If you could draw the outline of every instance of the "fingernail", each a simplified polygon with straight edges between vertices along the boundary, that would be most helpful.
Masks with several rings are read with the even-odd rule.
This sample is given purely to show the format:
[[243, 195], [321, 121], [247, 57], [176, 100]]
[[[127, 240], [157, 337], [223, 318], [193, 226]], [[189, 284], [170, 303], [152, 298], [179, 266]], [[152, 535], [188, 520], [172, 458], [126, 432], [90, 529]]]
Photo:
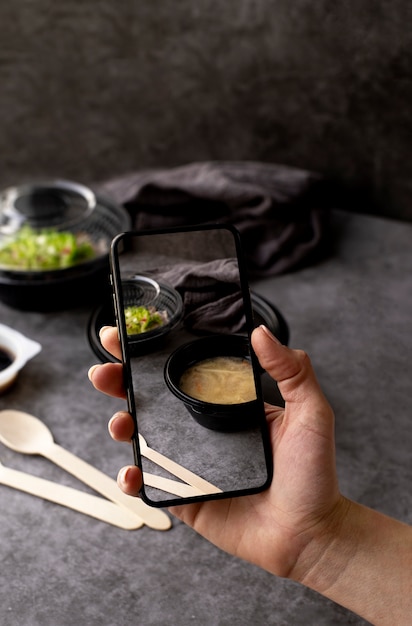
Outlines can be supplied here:
[[119, 471], [118, 478], [118, 483], [122, 485], [125, 485], [127, 480], [127, 477], [129, 473], [130, 468], [128, 467], [124, 467]]
[[88, 371], [88, 377], [91, 382], [92, 380], [93, 374], [96, 369], [100, 367], [100, 365], [98, 364], [94, 364], [96, 365], [91, 366]]
[[273, 335], [271, 331], [264, 325], [260, 325], [260, 327], [271, 340], [274, 343], [281, 345], [281, 343], [277, 337]]
[[111, 328], [110, 326], [106, 325], [104, 326], [102, 326], [99, 331], [99, 338], [101, 338], [103, 334], [104, 334], [106, 330]]

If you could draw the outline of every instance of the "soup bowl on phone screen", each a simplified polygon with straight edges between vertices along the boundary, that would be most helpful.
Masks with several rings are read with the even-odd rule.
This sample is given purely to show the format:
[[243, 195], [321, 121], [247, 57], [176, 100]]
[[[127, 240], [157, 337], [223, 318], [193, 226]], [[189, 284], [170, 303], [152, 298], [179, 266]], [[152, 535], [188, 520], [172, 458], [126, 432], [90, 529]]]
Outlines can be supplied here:
[[237, 431], [257, 427], [256, 392], [254, 376], [247, 337], [242, 335], [212, 335], [191, 341], [181, 346], [171, 354], [165, 365], [164, 375], [166, 384], [172, 393], [181, 400], [194, 419], [201, 425], [212, 430], [227, 431]]

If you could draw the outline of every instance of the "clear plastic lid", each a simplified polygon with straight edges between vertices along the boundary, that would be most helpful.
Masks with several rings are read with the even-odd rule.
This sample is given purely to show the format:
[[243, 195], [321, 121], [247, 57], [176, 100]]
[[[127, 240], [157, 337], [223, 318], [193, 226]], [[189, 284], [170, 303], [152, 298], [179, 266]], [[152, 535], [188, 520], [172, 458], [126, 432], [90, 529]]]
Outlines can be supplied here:
[[88, 219], [96, 207], [97, 203], [94, 192], [87, 187], [77, 183], [59, 180], [38, 184], [29, 184], [8, 188], [0, 192], [0, 235], [10, 235], [16, 233], [23, 225], [27, 225], [34, 229], [55, 228], [59, 230], [77, 228], [80, 224]]

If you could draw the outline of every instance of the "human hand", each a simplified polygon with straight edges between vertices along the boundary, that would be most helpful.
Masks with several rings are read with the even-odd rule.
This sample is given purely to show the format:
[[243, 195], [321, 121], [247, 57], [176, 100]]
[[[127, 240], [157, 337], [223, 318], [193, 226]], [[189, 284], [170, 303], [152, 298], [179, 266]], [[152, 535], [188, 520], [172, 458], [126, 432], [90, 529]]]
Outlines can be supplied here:
[[[213, 543], [230, 553], [255, 564], [278, 576], [288, 577], [298, 581], [364, 617], [371, 623], [383, 625], [409, 624], [412, 610], [412, 527], [344, 498], [340, 493], [336, 475], [333, 413], [320, 388], [307, 354], [280, 345], [267, 329], [260, 327], [252, 333], [252, 343], [261, 365], [277, 382], [285, 403], [285, 408], [266, 406], [274, 459], [274, 478], [268, 490], [255, 495], [175, 506], [170, 511]], [[109, 363], [91, 368], [88, 375], [96, 389], [117, 397], [126, 398], [122, 383], [122, 364]], [[133, 434], [133, 419], [127, 412], [120, 412], [110, 420], [109, 429], [114, 440], [129, 442]], [[141, 473], [139, 468], [131, 466], [119, 472], [119, 485], [125, 492], [137, 495], [141, 486]], [[115, 328], [104, 328], [101, 334], [102, 343], [107, 350], [120, 358], [120, 349]]]
[[[327, 533], [328, 527], [336, 522], [344, 507], [344, 500], [340, 494], [336, 475], [333, 413], [320, 388], [307, 355], [303, 352], [282, 346], [264, 327], [259, 327], [252, 334], [252, 344], [261, 365], [276, 380], [285, 403], [285, 408], [266, 405], [266, 411], [274, 457], [274, 476], [270, 489], [255, 495], [171, 507], [170, 512], [222, 549], [278, 575], [301, 579], [312, 563], [304, 556], [308, 546], [318, 535]], [[125, 398], [121, 364], [109, 363], [91, 368], [89, 376], [94, 388], [116, 397]], [[127, 412], [119, 412], [109, 421], [109, 432], [116, 441], [130, 441], [133, 434], [133, 420]], [[139, 468], [132, 466], [121, 469], [118, 479], [119, 485], [126, 493], [137, 495], [141, 486], [141, 473]], [[106, 328], [101, 331], [101, 340], [106, 350], [121, 358], [116, 328]]]

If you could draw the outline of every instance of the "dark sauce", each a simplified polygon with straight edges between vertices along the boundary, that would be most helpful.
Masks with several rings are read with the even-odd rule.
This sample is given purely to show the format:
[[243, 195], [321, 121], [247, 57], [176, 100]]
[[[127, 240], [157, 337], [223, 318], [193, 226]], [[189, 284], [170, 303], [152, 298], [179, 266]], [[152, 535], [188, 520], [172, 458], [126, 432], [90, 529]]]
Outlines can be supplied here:
[[11, 365], [13, 361], [14, 360], [12, 355], [6, 350], [0, 347], [0, 371], [1, 371], [5, 369]]

